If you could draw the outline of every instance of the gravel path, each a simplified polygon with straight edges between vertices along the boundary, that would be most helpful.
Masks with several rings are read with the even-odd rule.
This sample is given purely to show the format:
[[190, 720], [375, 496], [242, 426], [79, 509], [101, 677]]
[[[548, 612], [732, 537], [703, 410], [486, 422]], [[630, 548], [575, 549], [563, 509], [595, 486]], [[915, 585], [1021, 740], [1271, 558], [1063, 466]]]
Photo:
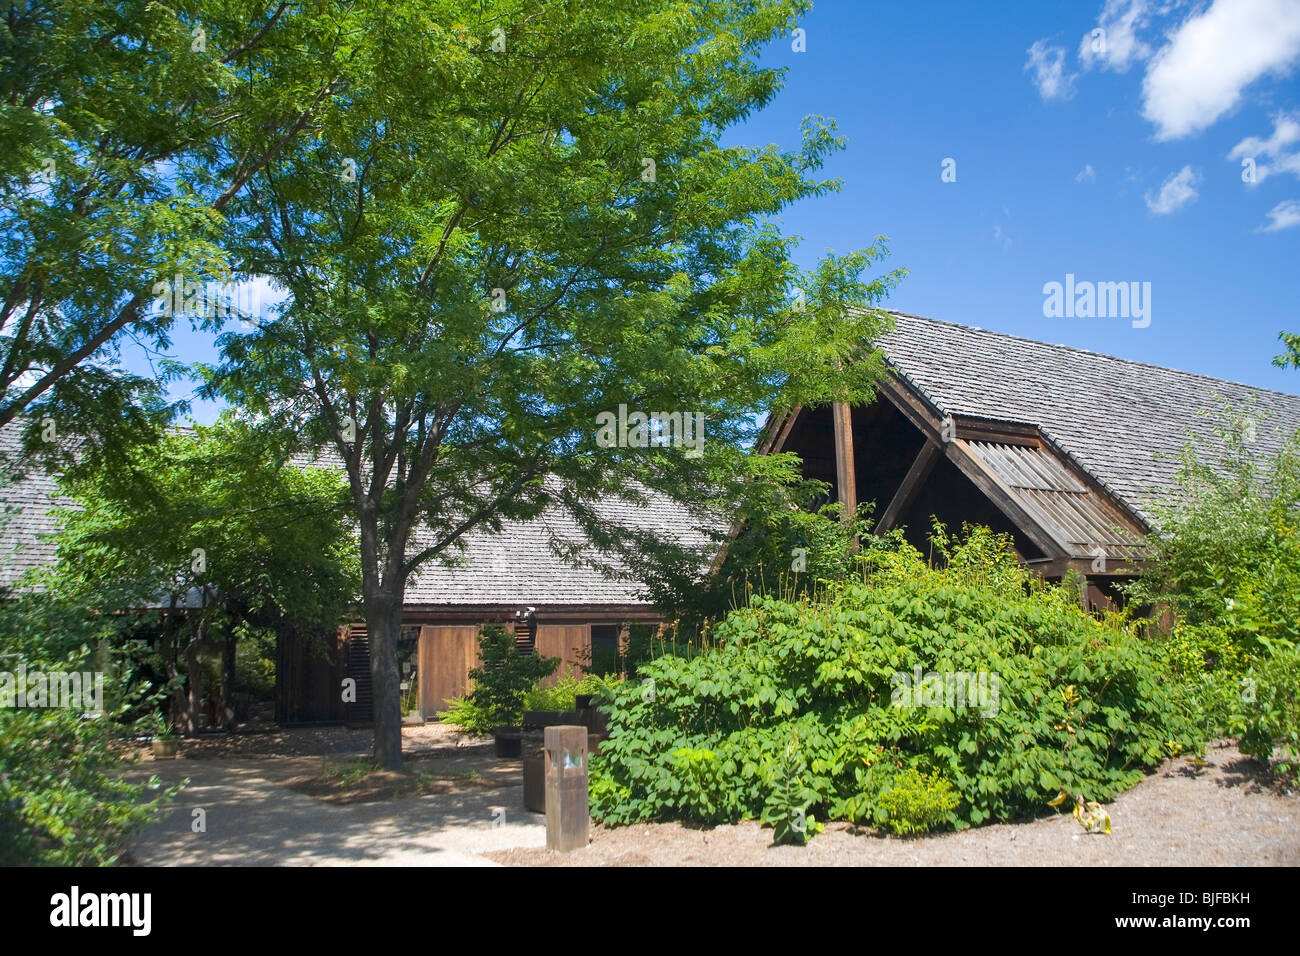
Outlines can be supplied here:
[[[285, 787], [293, 779], [319, 771], [321, 757], [286, 757], [279, 759], [188, 759], [148, 762], [132, 773], [139, 777], [155, 771], [167, 784], [190, 780], [166, 813], [135, 836], [129, 846], [131, 862], [146, 866], [360, 866], [492, 866], [480, 853], [485, 850], [545, 844], [544, 818], [522, 809], [522, 765], [473, 753], [426, 760], [453, 772], [474, 769], [484, 777], [482, 786], [362, 804], [333, 805]], [[203, 810], [204, 831], [194, 832], [195, 810]]]
[[649, 866], [668, 865], [815, 866], [1043, 866], [1300, 865], [1300, 796], [1267, 780], [1255, 762], [1242, 756], [1231, 743], [1212, 746], [1203, 767], [1195, 767], [1184, 760], [1171, 761], [1109, 805], [1113, 833], [1088, 836], [1068, 813], [1026, 823], [1001, 824], [913, 839], [879, 835], [834, 823], [804, 847], [772, 847], [770, 830], [751, 822], [705, 829], [666, 824], [594, 830], [593, 842], [587, 849], [561, 856], [540, 848], [518, 848], [485, 853], [488, 858], [508, 865]]
[[[592, 845], [573, 854], [547, 852], [543, 817], [523, 810], [520, 762], [494, 758], [482, 738], [460, 738], [441, 725], [403, 728], [404, 748], [414, 770], [474, 779], [474, 785], [369, 803], [340, 805], [317, 800], [286, 785], [319, 772], [322, 760], [366, 753], [369, 733], [331, 727], [183, 742], [186, 759], [142, 762], [129, 774], [143, 779], [155, 771], [168, 782], [191, 781], [167, 814], [133, 839], [130, 858], [142, 865], [620, 865], [866, 866], [1071, 865], [1110, 866], [1241, 865], [1300, 866], [1300, 795], [1275, 784], [1229, 742], [1211, 747], [1204, 767], [1172, 760], [1108, 806], [1113, 833], [1087, 836], [1068, 813], [1032, 821], [910, 839], [882, 835], [843, 824], [831, 824], [806, 847], [772, 847], [770, 830], [751, 822], [705, 829], [666, 824], [610, 829], [595, 827]], [[196, 807], [206, 811], [206, 832], [194, 833], [191, 825]]]

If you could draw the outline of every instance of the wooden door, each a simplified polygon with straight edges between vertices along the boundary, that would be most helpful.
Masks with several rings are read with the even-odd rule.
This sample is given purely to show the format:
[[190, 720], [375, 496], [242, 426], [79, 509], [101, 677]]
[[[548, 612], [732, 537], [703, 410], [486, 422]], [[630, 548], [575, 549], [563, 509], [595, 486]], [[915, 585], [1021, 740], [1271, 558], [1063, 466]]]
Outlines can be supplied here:
[[585, 671], [584, 667], [590, 660], [591, 647], [589, 624], [577, 625], [537, 625], [536, 651], [539, 656], [560, 658], [561, 662], [554, 675], [542, 682], [547, 686], [552, 686], [562, 675], [581, 677]]
[[471, 668], [477, 666], [479, 627], [472, 626], [421, 626], [419, 635], [418, 672], [421, 713], [426, 720], [435, 720], [438, 712], [447, 709], [447, 700], [467, 694], [472, 685], [468, 675]]

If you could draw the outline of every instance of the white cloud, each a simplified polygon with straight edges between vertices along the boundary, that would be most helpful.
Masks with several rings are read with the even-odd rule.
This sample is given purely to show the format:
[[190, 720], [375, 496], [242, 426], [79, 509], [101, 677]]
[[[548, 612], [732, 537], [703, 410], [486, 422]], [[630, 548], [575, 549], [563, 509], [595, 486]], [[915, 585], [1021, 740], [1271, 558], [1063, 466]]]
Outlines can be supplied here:
[[1157, 193], [1148, 192], [1145, 197], [1148, 208], [1157, 215], [1167, 215], [1184, 207], [1195, 201], [1199, 195], [1195, 187], [1200, 181], [1199, 175], [1188, 165], [1165, 179]]
[[1274, 129], [1272, 135], [1266, 139], [1261, 137], [1248, 137], [1236, 145], [1228, 155], [1228, 159], [1239, 162], [1249, 159], [1255, 160], [1255, 183], [1261, 182], [1273, 173], [1290, 173], [1300, 178], [1300, 149], [1292, 149], [1296, 144], [1300, 144], [1300, 114], [1279, 113], [1274, 118]]
[[1266, 214], [1271, 221], [1268, 225], [1261, 227], [1261, 231], [1276, 231], [1293, 227], [1300, 225], [1300, 200], [1292, 200], [1282, 201]]
[[1096, 179], [1095, 169], [1089, 164], [1085, 164], [1084, 168], [1077, 174], [1075, 178], [1076, 182], [1094, 182]]
[[1137, 31], [1148, 24], [1153, 12], [1147, 0], [1107, 0], [1098, 20], [1097, 27], [1084, 36], [1079, 47], [1079, 57], [1085, 69], [1100, 68], [1122, 73], [1127, 71], [1132, 64], [1147, 59], [1151, 54], [1151, 47], [1138, 37]]
[[999, 243], [1004, 249], [1010, 249], [1013, 244], [1012, 239], [1006, 235], [1001, 226], [995, 224], [993, 227], [993, 233], [995, 241]]
[[1065, 70], [1065, 60], [1066, 52], [1064, 47], [1049, 45], [1046, 39], [1036, 41], [1027, 51], [1028, 58], [1023, 69], [1033, 72], [1033, 81], [1041, 97], [1045, 101], [1070, 99], [1074, 93], [1074, 84], [1078, 74], [1068, 74]]
[[1245, 88], [1265, 75], [1287, 73], [1300, 59], [1300, 0], [1215, 0], [1210, 7], [1192, 15], [1174, 30], [1169, 41], [1151, 60], [1143, 83], [1143, 115], [1156, 126], [1157, 140], [1179, 139], [1207, 128], [1238, 104]]

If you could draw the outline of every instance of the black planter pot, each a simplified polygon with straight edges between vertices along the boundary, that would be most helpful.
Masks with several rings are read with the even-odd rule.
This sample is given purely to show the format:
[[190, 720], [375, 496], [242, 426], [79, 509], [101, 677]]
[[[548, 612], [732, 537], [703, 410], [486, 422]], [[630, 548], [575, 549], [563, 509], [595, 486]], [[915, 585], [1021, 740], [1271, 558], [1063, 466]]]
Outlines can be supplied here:
[[587, 728], [590, 734], [606, 734], [608, 730], [607, 724], [608, 720], [606, 713], [592, 704], [596, 695], [578, 695], [577, 700], [577, 708], [578, 722]]
[[494, 756], [506, 758], [518, 758], [521, 754], [521, 738], [522, 728], [518, 726], [510, 726], [504, 725], [493, 728], [494, 746]]
[[522, 725], [525, 729], [532, 728], [543, 728], [548, 726], [569, 725], [575, 725], [581, 722], [577, 711], [524, 711]]

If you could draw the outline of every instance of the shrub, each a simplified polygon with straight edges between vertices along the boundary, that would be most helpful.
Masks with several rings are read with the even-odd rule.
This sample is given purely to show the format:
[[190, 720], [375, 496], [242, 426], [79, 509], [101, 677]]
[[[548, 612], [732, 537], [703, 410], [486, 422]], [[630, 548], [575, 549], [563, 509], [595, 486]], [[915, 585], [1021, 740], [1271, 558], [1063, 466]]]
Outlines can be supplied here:
[[1010, 542], [978, 529], [960, 541], [938, 541], [948, 567], [932, 568], [898, 536], [867, 544], [862, 579], [828, 585], [824, 595], [791, 601], [759, 596], [718, 624], [711, 646], [692, 659], [663, 657], [640, 666], [640, 682], [629, 682], [611, 691], [609, 738], [593, 762], [593, 814], [611, 824], [657, 819], [731, 820], [760, 817], [774, 826], [797, 811], [817, 818], [871, 821], [907, 833], [943, 824], [962, 826], [1037, 814], [1063, 792], [1107, 801], [1167, 756], [1201, 749], [1204, 740], [1181, 682], [1172, 680], [1169, 648], [1141, 638], [1121, 619], [1098, 620], [1081, 610], [1071, 589], [1044, 585], [1018, 566]]
[[1268, 458], [1256, 454], [1256, 425], [1246, 416], [1225, 408], [1219, 433], [1227, 452], [1211, 465], [1203, 462], [1194, 443], [1183, 449], [1179, 480], [1183, 493], [1176, 502], [1156, 511], [1157, 529], [1148, 539], [1153, 559], [1147, 573], [1129, 590], [1134, 599], [1172, 613], [1176, 623], [1166, 638], [1178, 674], [1188, 683], [1198, 722], [1209, 736], [1240, 735], [1240, 750], [1269, 764], [1276, 747], [1282, 747], [1275, 766], [1281, 773], [1296, 771], [1300, 725], [1295, 658], [1300, 636], [1300, 433], [1293, 434]]
[[468, 696], [448, 699], [449, 708], [438, 713], [439, 721], [456, 727], [465, 733], [481, 736], [489, 735], [498, 722], [493, 719], [493, 713], [486, 708], [478, 705]]
[[951, 784], [937, 773], [925, 775], [913, 768], [909, 768], [894, 778], [891, 784], [876, 799], [877, 811], [885, 824], [896, 833], [902, 835], [924, 832], [943, 824], [960, 801]]
[[[126, 836], [155, 817], [180, 787], [163, 788], [156, 776], [146, 785], [126, 781], [121, 774], [133, 763], [126, 737], [143, 730], [125, 721], [129, 705], [138, 691], [124, 675], [127, 655], [110, 647], [122, 624], [112, 615], [93, 615], [51, 593], [26, 593], [0, 604], [0, 670], [13, 672], [21, 662], [28, 672], [100, 672], [104, 679], [103, 715], [91, 717], [70, 706], [16, 707], [11, 699], [0, 705], [0, 865], [108, 866], [117, 860]], [[0, 687], [0, 697], [15, 690], [8, 679]]]
[[1277, 754], [1273, 769], [1300, 784], [1300, 648], [1287, 644], [1279, 644], [1269, 648], [1267, 653], [1258, 658], [1247, 679], [1246, 692], [1237, 697], [1238, 704], [1231, 721], [1233, 731], [1240, 735], [1240, 751], [1268, 765]]
[[513, 636], [502, 627], [491, 625], [484, 628], [479, 638], [481, 664], [468, 673], [475, 686], [466, 697], [453, 701], [451, 709], [439, 713], [439, 719], [470, 733], [487, 734], [496, 726], [518, 724], [523, 716], [525, 695], [536, 688], [540, 680], [554, 673], [559, 664], [559, 659], [518, 653]]
[[604, 684], [591, 674], [580, 678], [570, 675], [561, 676], [551, 687], [544, 686], [540, 680], [524, 694], [522, 710], [555, 711], [570, 711], [576, 708], [576, 697], [580, 694], [597, 694]]

